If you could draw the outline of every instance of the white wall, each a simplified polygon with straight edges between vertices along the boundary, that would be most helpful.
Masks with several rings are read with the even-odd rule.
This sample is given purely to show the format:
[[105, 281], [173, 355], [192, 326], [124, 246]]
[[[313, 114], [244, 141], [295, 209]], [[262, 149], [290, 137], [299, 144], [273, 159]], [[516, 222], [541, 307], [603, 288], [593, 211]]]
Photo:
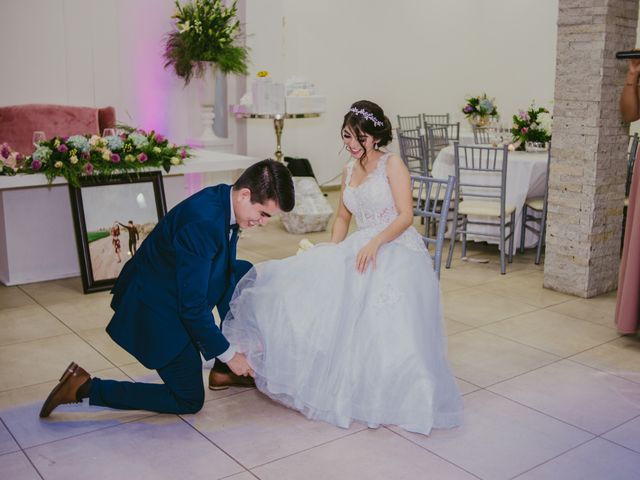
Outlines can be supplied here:
[[168, 136], [173, 142], [182, 143], [199, 135], [201, 127], [196, 88], [184, 87], [182, 80], [163, 67], [164, 62], [162, 57], [165, 35], [172, 27], [173, 0], [0, 0], [0, 7], [0, 58], [4, 59], [0, 80], [0, 106], [29, 103], [49, 103], [100, 107], [111, 105], [115, 107], [119, 122], [147, 129], [153, 129]]
[[[268, 70], [274, 79], [282, 81], [293, 75], [303, 75], [315, 83], [328, 98], [327, 112], [319, 119], [290, 120], [284, 123], [283, 148], [286, 155], [309, 157], [321, 184], [339, 173], [348, 156], [340, 152], [339, 130], [344, 113], [352, 102], [361, 99], [370, 99], [380, 104], [395, 125], [396, 114], [435, 113], [450, 112], [455, 121], [465, 119], [460, 112], [465, 96], [484, 92], [496, 98], [503, 120], [507, 120], [520, 108], [526, 108], [532, 100], [541, 105], [549, 105], [553, 98], [558, 0], [395, 0], [323, 0], [247, 0], [248, 43], [252, 49], [252, 74], [263, 69]], [[251, 120], [248, 129], [248, 154], [262, 157], [272, 152], [273, 139], [266, 121]]]
[[[282, 81], [293, 75], [305, 75], [328, 97], [327, 113], [317, 119], [287, 120], [283, 137], [284, 154], [309, 158], [321, 184], [339, 174], [347, 158], [341, 151], [339, 131], [343, 114], [353, 101], [366, 98], [379, 102], [395, 125], [395, 115], [423, 112], [450, 112], [455, 120], [464, 120], [460, 112], [465, 96], [485, 92], [496, 97], [503, 121], [535, 99], [539, 105], [548, 105], [553, 98], [558, 0], [267, 0], [240, 0], [241, 11], [245, 9], [251, 62], [249, 84], [257, 71], [267, 69], [274, 79]], [[163, 36], [170, 30], [173, 0], [0, 0], [0, 58], [4, 59], [0, 82], [0, 105], [41, 102], [102, 106], [115, 105], [119, 120], [145, 128], [155, 128], [180, 144], [199, 132], [199, 114], [193, 89], [184, 89], [181, 80], [162, 67]], [[237, 136], [238, 125], [247, 125], [247, 154], [259, 157], [271, 156], [276, 146], [271, 121], [231, 119], [230, 132]], [[245, 151], [242, 141], [236, 145], [239, 152]], [[229, 93], [232, 100], [243, 92]]]

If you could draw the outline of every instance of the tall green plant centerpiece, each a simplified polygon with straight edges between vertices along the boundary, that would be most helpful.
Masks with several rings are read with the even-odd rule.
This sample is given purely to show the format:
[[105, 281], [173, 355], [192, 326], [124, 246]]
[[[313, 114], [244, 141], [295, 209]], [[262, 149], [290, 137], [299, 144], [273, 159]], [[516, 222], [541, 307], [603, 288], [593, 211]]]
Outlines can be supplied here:
[[248, 49], [241, 42], [242, 33], [240, 23], [237, 17], [236, 0], [228, 7], [220, 0], [195, 0], [182, 4], [176, 0], [176, 10], [173, 16], [175, 20], [174, 29], [168, 33], [164, 52], [165, 68], [172, 68], [176, 75], [184, 79], [187, 86], [194, 77], [200, 79], [200, 99], [202, 110], [203, 133], [200, 138], [203, 142], [218, 140], [213, 132], [216, 70], [224, 74], [229, 73], [247, 75]]

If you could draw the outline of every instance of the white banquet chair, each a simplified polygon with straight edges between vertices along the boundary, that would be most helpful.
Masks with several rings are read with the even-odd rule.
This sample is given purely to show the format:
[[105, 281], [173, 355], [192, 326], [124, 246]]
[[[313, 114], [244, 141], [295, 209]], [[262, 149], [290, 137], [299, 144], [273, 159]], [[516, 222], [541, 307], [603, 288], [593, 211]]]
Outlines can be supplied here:
[[398, 125], [399, 129], [404, 131], [405, 130], [413, 130], [421, 128], [422, 123], [421, 114], [415, 115], [407, 115], [403, 116], [401, 115], [397, 115]]
[[438, 124], [450, 124], [450, 113], [444, 114], [430, 114], [422, 113], [422, 119], [423, 123]]
[[425, 124], [427, 144], [429, 150], [431, 166], [435, 160], [441, 150], [449, 145], [450, 141], [449, 136], [449, 130], [447, 126], [442, 125], [436, 126], [429, 124]]
[[457, 141], [460, 141], [460, 122], [452, 123], [437, 123], [425, 122], [424, 125], [425, 132], [427, 131], [428, 127], [432, 126], [433, 127], [445, 127], [447, 130], [447, 134], [449, 143]]
[[[433, 260], [434, 270], [438, 278], [440, 278], [442, 255], [445, 233], [447, 225], [447, 218], [456, 177], [449, 176], [447, 180], [437, 179], [431, 177], [411, 175], [411, 186], [414, 193], [414, 216], [419, 216], [423, 221], [425, 232], [421, 234], [426, 247], [434, 246]], [[431, 228], [432, 224], [436, 228]]]
[[[508, 146], [493, 147], [460, 145], [455, 141], [454, 147], [456, 180], [455, 201], [452, 231], [446, 267], [450, 269], [456, 237], [460, 235], [462, 246], [462, 257], [466, 256], [467, 234], [498, 240], [501, 262], [501, 274], [506, 274], [506, 257], [511, 264], [513, 257], [516, 206], [506, 203], [506, 186], [508, 155]], [[491, 226], [500, 228], [498, 235], [489, 232], [469, 229], [469, 225]], [[508, 251], [506, 244], [509, 240]]]
[[398, 129], [397, 133], [400, 155], [403, 161], [409, 170], [411, 174], [426, 176], [430, 176], [430, 169], [428, 148], [424, 138], [419, 129], [409, 130], [404, 130]]
[[524, 254], [526, 230], [533, 232], [537, 238], [535, 262], [536, 265], [540, 264], [542, 248], [544, 244], [546, 229], [546, 224], [548, 201], [548, 187], [551, 157], [551, 144], [549, 144], [549, 149], [547, 159], [547, 165], [544, 192], [543, 197], [535, 197], [527, 198], [523, 206], [521, 219], [520, 252]]

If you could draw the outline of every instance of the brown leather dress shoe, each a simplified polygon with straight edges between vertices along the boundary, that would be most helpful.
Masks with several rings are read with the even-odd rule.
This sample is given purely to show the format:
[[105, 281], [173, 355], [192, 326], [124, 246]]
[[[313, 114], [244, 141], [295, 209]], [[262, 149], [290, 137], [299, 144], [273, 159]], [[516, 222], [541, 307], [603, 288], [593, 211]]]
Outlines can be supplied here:
[[255, 388], [255, 382], [253, 378], [249, 376], [239, 376], [230, 371], [219, 371], [214, 368], [212, 368], [209, 375], [209, 389], [216, 391], [219, 390], [224, 390], [231, 386], [247, 387], [251, 387]]
[[58, 384], [54, 388], [49, 395], [43, 405], [39, 415], [42, 418], [48, 417], [53, 410], [58, 406], [62, 404], [79, 403], [77, 396], [78, 390], [85, 382], [91, 378], [88, 373], [73, 361], [67, 368], [61, 377]]

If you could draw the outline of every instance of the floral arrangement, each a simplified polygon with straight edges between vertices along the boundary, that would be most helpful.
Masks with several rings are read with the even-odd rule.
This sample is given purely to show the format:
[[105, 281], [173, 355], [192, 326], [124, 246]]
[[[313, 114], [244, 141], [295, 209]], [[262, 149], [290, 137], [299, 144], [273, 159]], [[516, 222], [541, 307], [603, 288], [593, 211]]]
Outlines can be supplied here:
[[17, 152], [13, 151], [7, 143], [2, 143], [0, 146], [0, 175], [10, 175], [14, 174], [19, 165], [21, 165], [24, 159], [23, 155]]
[[203, 75], [208, 62], [215, 63], [223, 73], [247, 74], [248, 50], [246, 46], [236, 44], [240, 36], [240, 23], [236, 18], [237, 12], [236, 1], [229, 7], [225, 6], [223, 0], [195, 0], [183, 6], [176, 0], [176, 11], [172, 17], [176, 19], [175, 29], [168, 34], [164, 51], [165, 68], [172, 67], [177, 75], [183, 79], [187, 85], [193, 76], [199, 77]]
[[190, 154], [187, 147], [170, 144], [166, 138], [152, 131], [149, 133], [129, 128], [124, 133], [102, 137], [95, 135], [76, 135], [68, 137], [57, 137], [38, 143], [32, 156], [24, 157], [11, 151], [9, 145], [3, 144], [0, 153], [2, 160], [1, 175], [30, 174], [40, 173], [45, 175], [50, 183], [58, 176], [63, 176], [72, 186], [79, 186], [81, 176], [102, 176], [114, 173], [133, 172], [152, 167], [160, 167], [168, 172], [172, 165], [180, 165]]
[[526, 111], [520, 110], [517, 115], [513, 115], [513, 125], [511, 129], [511, 133], [513, 137], [514, 143], [519, 143], [518, 149], [524, 149], [527, 142], [548, 143], [551, 139], [552, 115], [545, 107], [536, 107], [532, 104], [530, 108]]
[[488, 119], [490, 117], [496, 117], [499, 115], [494, 98], [489, 98], [484, 92], [483, 94], [475, 97], [470, 97], [466, 99], [466, 104], [461, 110], [470, 121], [474, 118]]

